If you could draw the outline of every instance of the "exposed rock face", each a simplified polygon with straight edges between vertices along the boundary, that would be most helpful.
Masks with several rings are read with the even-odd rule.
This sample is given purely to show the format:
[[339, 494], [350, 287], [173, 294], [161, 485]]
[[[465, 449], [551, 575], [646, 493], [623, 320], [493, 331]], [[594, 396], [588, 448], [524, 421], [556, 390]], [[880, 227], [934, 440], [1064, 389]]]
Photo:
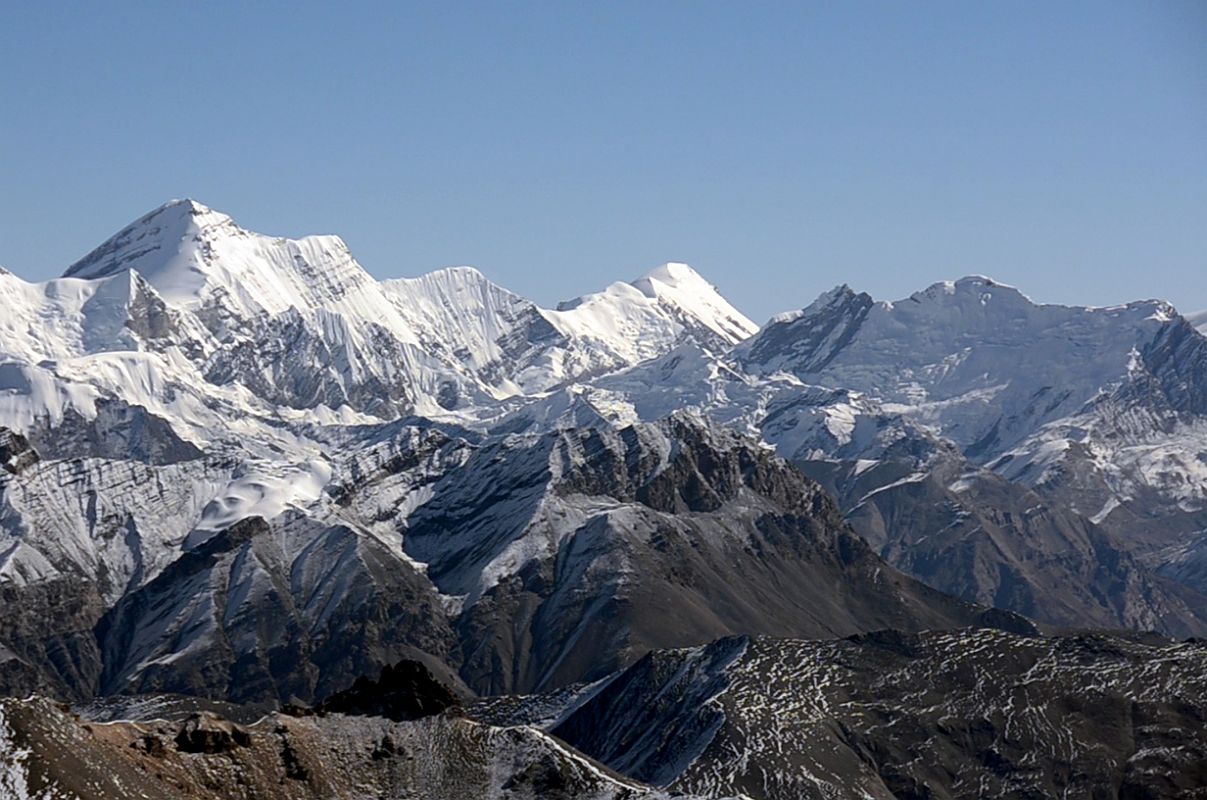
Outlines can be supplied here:
[[[250, 747], [251, 738], [247, 731], [238, 725], [211, 714], [199, 713], [193, 715], [182, 724], [174, 739], [175, 747], [181, 752], [186, 753], [213, 754], [228, 753], [240, 747]], [[150, 755], [163, 755], [166, 751], [161, 742], [153, 737], [145, 737], [142, 742], [143, 747]]]
[[206, 713], [194, 716], [183, 724], [155, 721], [90, 724], [43, 699], [0, 699], [0, 797], [53, 797], [59, 800], [184, 800], [220, 797], [247, 800], [324, 800], [359, 797], [422, 798], [433, 800], [490, 800], [501, 797], [525, 800], [656, 800], [667, 795], [606, 769], [538, 730], [530, 728], [497, 728], [460, 717], [438, 715], [411, 722], [336, 714], [298, 718], [274, 714], [243, 727]]
[[39, 428], [31, 432], [38, 449], [49, 459], [75, 459], [88, 457], [118, 460], [135, 460], [155, 465], [167, 465], [202, 458], [204, 454], [196, 445], [178, 436], [168, 421], [148, 412], [145, 408], [129, 405], [117, 400], [97, 401], [95, 416], [88, 420], [73, 410], [66, 411], [62, 420], [52, 428]]
[[[414, 389], [401, 379], [391, 380], [357, 360], [354, 350], [333, 344], [324, 334], [324, 324], [340, 327], [339, 322], [325, 318], [309, 319], [293, 307], [281, 314], [251, 322], [251, 330], [210, 359], [205, 366], [205, 380], [217, 384], [239, 383], [275, 405], [307, 410], [321, 404], [334, 408], [346, 405], [384, 419], [396, 417], [413, 407]], [[413, 358], [387, 331], [367, 324], [362, 334], [380, 359], [405, 364]]]
[[745, 636], [721, 639], [685, 657], [683, 651], [653, 651], [616, 677], [608, 680], [556, 724], [556, 735], [594, 753], [604, 763], [656, 785], [669, 786], [677, 780], [681, 772], [706, 750], [726, 721], [725, 710], [712, 699], [729, 688], [732, 680], [726, 670], [744, 655], [750, 642]]
[[[1146, 642], [1103, 635], [1039, 637], [983, 629], [913, 635], [886, 631], [826, 642], [735, 638], [694, 649], [651, 653], [628, 669], [571, 701], [551, 725], [553, 733], [611, 766], [671, 790], [718, 796], [736, 794], [767, 800], [856, 796], [879, 798], [984, 796], [1017, 798], [1066, 796], [1197, 797], [1207, 779], [1207, 650], [1203, 643]], [[534, 698], [534, 716], [548, 718], [550, 710]], [[512, 724], [525, 719], [512, 703], [506, 715]]]
[[[692, 415], [677, 415], [657, 425], [582, 429], [477, 442], [433, 429], [402, 429], [358, 450], [323, 506], [282, 511], [271, 523], [253, 516], [214, 531], [138, 511], [172, 506], [175, 476], [224, 478], [221, 465], [193, 461], [161, 466], [120, 462], [131, 498], [113, 520], [85, 507], [78, 525], [36, 551], [55, 560], [28, 562], [78, 579], [32, 586], [62, 586], [79, 618], [47, 610], [15, 617], [8, 645], [15, 654], [13, 682], [28, 685], [30, 669], [47, 673], [41, 684], [77, 699], [119, 693], [175, 692], [243, 702], [316, 702], [401, 659], [414, 658], [482, 693], [541, 690], [605, 676], [653, 648], [697, 645], [731, 633], [829, 637], [884, 627], [938, 628], [986, 622], [984, 610], [942, 595], [892, 570], [846, 524], [824, 491], [765, 447]], [[43, 495], [22, 484], [10, 487], [27, 520], [43, 520], [43, 512], [25, 504]], [[264, 484], [237, 478], [235, 500]], [[220, 519], [224, 501], [207, 504], [200, 517]], [[999, 614], [991, 624], [1029, 627], [1023, 619]], [[106, 480], [117, 465], [98, 461], [96, 480]]]
[[[973, 624], [984, 610], [952, 599], [903, 576], [884, 563], [846, 526], [832, 501], [819, 487], [766, 448], [691, 415], [678, 415], [658, 425], [638, 425], [623, 430], [589, 429], [503, 441], [482, 448], [434, 488], [434, 498], [409, 517], [405, 543], [408, 553], [428, 564], [428, 573], [442, 592], [466, 597], [457, 627], [462, 643], [464, 679], [481, 694], [539, 690], [604, 676], [652, 648], [697, 645], [726, 634], [749, 631], [772, 635], [833, 636], [891, 626], [913, 629]], [[1024, 620], [1003, 615], [1003, 624], [1029, 626]]]
[[62, 577], [23, 587], [0, 583], [0, 691], [0, 695], [25, 696], [34, 691], [75, 700], [87, 699], [96, 692], [104, 660], [94, 633], [94, 628], [104, 612], [104, 602], [93, 584]]
[[0, 427], [0, 468], [12, 474], [17, 474], [39, 460], [39, 456], [24, 436], [6, 428]]
[[1095, 626], [1111, 629], [1153, 630], [1180, 637], [1207, 633], [1207, 596], [1151, 571], [1118, 537], [1042, 494], [1010, 482], [953, 454], [921, 465], [915, 460], [883, 458], [873, 465], [857, 462], [807, 461], [799, 465], [834, 493], [853, 526], [886, 561], [929, 585], [970, 601], [1014, 611], [1041, 621], [1067, 627]]
[[786, 314], [772, 319], [744, 348], [743, 357], [751, 363], [773, 368], [787, 367], [792, 371], [804, 374], [821, 372], [854, 340], [875, 301], [866, 293], [857, 293], [844, 284], [823, 295], [799, 314]]
[[380, 716], [396, 721], [413, 720], [442, 713], [459, 704], [459, 699], [453, 691], [437, 681], [424, 665], [416, 661], [403, 661], [384, 667], [376, 681], [362, 676], [349, 688], [329, 696], [317, 707], [320, 713], [339, 713], [366, 716]]
[[[989, 628], [915, 634], [886, 630], [827, 642], [733, 636], [698, 648], [656, 651], [597, 684], [543, 696], [496, 698], [470, 704], [463, 714], [436, 713], [411, 721], [337, 713], [331, 708], [300, 716], [272, 714], [241, 725], [209, 712], [194, 712], [181, 720], [91, 724], [44, 699], [0, 699], [0, 795], [94, 799], [232, 796], [269, 799], [363, 796], [454, 798], [743, 798], [771, 800], [857, 796], [874, 798], [987, 796], [1017, 798], [1061, 796], [1196, 797], [1207, 779], [1207, 647], [1199, 641], [1181, 643], [1104, 635], [1020, 636]], [[432, 679], [413, 665], [403, 665], [407, 709], [414, 709], [412, 687], [429, 697]], [[167, 710], [181, 701], [145, 699], [143, 711]], [[347, 696], [356, 704], [367, 697], [368, 682]]]
[[178, 692], [238, 701], [313, 701], [350, 685], [355, 678], [421, 651], [440, 659], [450, 656], [456, 647], [438, 599], [427, 580], [373, 539], [339, 527], [319, 525], [301, 516], [275, 529], [256, 517], [239, 522], [186, 553], [146, 585], [123, 597], [96, 627], [105, 661], [99, 692]]
[[1140, 354], [1143, 370], [1136, 370], [1136, 380], [1127, 385], [1121, 396], [1131, 400], [1133, 404], [1155, 407], [1189, 417], [1207, 414], [1207, 336], [1202, 335], [1186, 318], [1174, 317], [1146, 344]]

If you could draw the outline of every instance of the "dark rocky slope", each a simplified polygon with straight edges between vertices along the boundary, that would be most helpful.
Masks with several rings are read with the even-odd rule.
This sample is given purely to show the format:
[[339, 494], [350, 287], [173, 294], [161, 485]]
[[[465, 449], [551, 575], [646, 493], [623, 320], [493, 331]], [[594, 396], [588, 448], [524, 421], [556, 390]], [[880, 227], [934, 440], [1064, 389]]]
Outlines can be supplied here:
[[1207, 596], [1154, 571], [1118, 537], [1083, 516], [1069, 511], [1059, 499], [1008, 481], [953, 454], [931, 460], [924, 472], [912, 461], [886, 458], [870, 468], [856, 462], [804, 461], [799, 466], [835, 494], [851, 524], [885, 560], [928, 585], [973, 602], [1009, 610], [1058, 626], [1156, 631], [1180, 637], [1207, 634]]
[[661, 423], [617, 430], [581, 429], [493, 443], [475, 452], [464, 465], [436, 486], [434, 498], [411, 517], [405, 539], [408, 552], [429, 565], [428, 573], [442, 592], [466, 597], [457, 628], [462, 644], [462, 675], [472, 688], [487, 694], [540, 690], [604, 676], [651, 649], [697, 645], [732, 632], [821, 638], [889, 627], [916, 630], [982, 624], [1030, 629], [1025, 619], [958, 601], [907, 577], [883, 562], [845, 523], [827, 493], [793, 467], [754, 442], [689, 415], [677, 415]]
[[[887, 631], [822, 642], [735, 637], [695, 649], [654, 652], [571, 704], [551, 727], [554, 734], [628, 775], [676, 790], [711, 795], [742, 794], [763, 800], [858, 796], [878, 798], [1005, 797], [1207, 797], [1207, 647], [1199, 641], [1177, 644], [1092, 634], [1054, 637], [1024, 636], [982, 629], [912, 635]], [[513, 704], [506, 715], [511, 723], [524, 719]], [[534, 714], [546, 717], [549, 709], [534, 701]]]
[[438, 665], [455, 649], [455, 641], [434, 591], [422, 574], [400, 560], [376, 540], [340, 526], [326, 526], [301, 516], [287, 517], [271, 526], [258, 518], [245, 519], [185, 553], [153, 580], [122, 598], [95, 628], [105, 658], [98, 694], [176, 692], [240, 702], [313, 701], [349, 686], [357, 678], [405, 657], [422, 657]]

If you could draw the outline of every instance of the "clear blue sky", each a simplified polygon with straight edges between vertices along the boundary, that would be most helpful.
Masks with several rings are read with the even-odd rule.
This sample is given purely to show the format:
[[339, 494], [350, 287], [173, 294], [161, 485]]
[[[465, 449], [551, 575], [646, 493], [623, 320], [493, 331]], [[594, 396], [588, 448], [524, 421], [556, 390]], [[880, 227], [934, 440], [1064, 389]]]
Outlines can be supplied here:
[[840, 281], [891, 299], [945, 278], [977, 271], [1016, 285], [1038, 300], [1103, 304], [1150, 296], [1168, 297], [1185, 310], [1207, 308], [1207, 2], [682, 3], [649, 2], [428, 4], [184, 3], [8, 4], [0, 22], [0, 263], [29, 278], [51, 277], [126, 223], [170, 198], [190, 196], [228, 213], [246, 227], [271, 234], [339, 233], [370, 272], [382, 277], [418, 274], [444, 265], [473, 264], [500, 283], [547, 304], [673, 260], [689, 261], [754, 318], [799, 306]]

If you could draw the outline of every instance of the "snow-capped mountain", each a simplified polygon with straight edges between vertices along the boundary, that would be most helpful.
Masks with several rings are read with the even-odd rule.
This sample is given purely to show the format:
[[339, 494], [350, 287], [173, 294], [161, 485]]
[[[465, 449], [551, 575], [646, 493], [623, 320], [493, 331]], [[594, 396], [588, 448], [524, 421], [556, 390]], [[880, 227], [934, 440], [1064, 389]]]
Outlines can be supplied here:
[[[1144, 301], [1108, 308], [1084, 308], [1035, 304], [1014, 289], [978, 276], [936, 285], [898, 302], [877, 302], [844, 286], [831, 291], [800, 312], [777, 317], [732, 354], [747, 370], [762, 374], [786, 372], [803, 380], [858, 390], [886, 411], [915, 422], [957, 445], [968, 458], [1028, 487], [1040, 488], [1095, 522], [1123, 520], [1115, 530], [1141, 540], [1162, 539], [1162, 533], [1207, 525], [1207, 472], [1201, 455], [1207, 451], [1203, 422], [1207, 406], [1207, 340], [1166, 302]], [[1160, 519], [1145, 530], [1142, 518]]]
[[[802, 574], [802, 546], [764, 540], [771, 523], [817, 544], [837, 531], [838, 519], [824, 523], [825, 537], [796, 521], [785, 493], [812, 498], [814, 485], [768, 465], [759, 447], [769, 447], [822, 482], [881, 557], [951, 592], [1051, 621], [1199, 632], [1206, 617], [1196, 532], [1207, 527], [1207, 341], [1166, 303], [1148, 301], [1102, 309], [1040, 305], [986, 278], [966, 277], [888, 304], [842, 287], [757, 329], [688, 266], [674, 263], [546, 310], [467, 267], [449, 268], [416, 278], [376, 281], [336, 236], [279, 239], [256, 234], [197, 202], [177, 200], [139, 219], [50, 282], [31, 283], [0, 273], [0, 452], [6, 466], [0, 481], [1, 579], [20, 593], [13, 606], [57, 619], [54, 633], [14, 623], [0, 637], [28, 668], [66, 692], [176, 687], [229, 694], [236, 682], [258, 696], [311, 697], [404, 652], [449, 664], [473, 685], [499, 690], [546, 688], [621, 666], [646, 648], [690, 644], [730, 632], [831, 635], [887, 624], [910, 627], [871, 578], [848, 601], [849, 619], [808, 593], [761, 595], [760, 582], [837, 586]], [[679, 583], [688, 564], [703, 595], [679, 594], [685, 639], [628, 610], [642, 593]], [[342, 652], [341, 625], [376, 643], [372, 659]], [[267, 614], [290, 622], [283, 641], [254, 627]], [[956, 619], [927, 600], [915, 604], [916, 619]], [[415, 623], [388, 630], [368, 622], [386, 610]], [[278, 651], [309, 667], [303, 678], [280, 671]], [[404, 596], [426, 622], [382, 599]], [[650, 493], [667, 480], [676, 486], [667, 497]], [[54, 667], [51, 652], [75, 654]]]
[[812, 382], [849, 388], [874, 395], [890, 409], [916, 418], [983, 459], [1000, 453], [1047, 423], [1077, 413], [1098, 396], [1133, 379], [1133, 373], [1145, 369], [1143, 354], [1178, 315], [1163, 302], [1141, 302], [1113, 308], [1078, 308], [1035, 304], [1016, 290], [979, 276], [938, 284], [897, 302], [877, 302], [844, 286], [827, 293], [800, 313], [778, 316], [734, 354], [745, 365], [760, 372], [785, 371]]
[[1207, 310], [1186, 314], [1188, 321], [1198, 329], [1203, 332], [1207, 332]]
[[[1037, 793], [1052, 787], [1016, 765], [1013, 746], [980, 747], [981, 730], [950, 729], [950, 715], [988, 714], [1013, 731], [1014, 695], [976, 706], [965, 679], [991, 669], [1028, 688], [1041, 664], [1054, 710], [1086, 673], [1048, 668], [1061, 652], [1113, 671], [1151, 658], [1172, 666], [1150, 692], [1124, 680], [1101, 686], [1114, 709], [1139, 702], [1176, 728], [1186, 708], [1158, 698], [1187, 691], [1182, 668], [1198, 654], [1119, 638], [1100, 644], [1050, 638], [1051, 626], [1143, 629], [1181, 637], [1207, 634], [1207, 338], [1167, 303], [1147, 300], [1105, 309], [1042, 305], [983, 276], [942, 283], [897, 302], [879, 302], [844, 285], [758, 329], [690, 267], [673, 263], [548, 309], [506, 290], [467, 266], [381, 282], [359, 265], [338, 236], [280, 239], [250, 232], [195, 201], [174, 201], [139, 219], [53, 280], [33, 284], [0, 270], [0, 690], [86, 700], [115, 694], [171, 692], [265, 706], [322, 701], [404, 659], [419, 662], [460, 693], [542, 692], [491, 706], [542, 715], [540, 722], [629, 777], [610, 772], [541, 731], [443, 721], [388, 735], [470, 741], [485, 765], [511, 759], [482, 782], [539, 793], [567, 770], [602, 797], [659, 797], [646, 782], [680, 791], [765, 797], [854, 792], [887, 797], [934, 777], [878, 764], [921, 762], [916, 740], [860, 722], [880, 712], [951, 740], [942, 785]], [[1153, 738], [1150, 755], [1101, 739], [1098, 725], [1077, 740], [1135, 765], [1121, 771], [1061, 750], [1064, 740], [1036, 732], [1029, 744], [1111, 786], [1177, 772]], [[921, 675], [943, 677], [944, 712], [901, 707]], [[755, 735], [782, 714], [813, 726], [786, 751]], [[881, 629], [943, 631], [972, 626], [976, 631], [832, 641]], [[343, 721], [308, 732], [315, 747], [342, 746]], [[777, 707], [767, 688], [829, 705]], [[893, 670], [898, 683], [871, 680], [859, 660]], [[293, 770], [297, 755], [266, 752], [265, 763]], [[399, 783], [422, 792], [428, 774]], [[826, 639], [777, 643], [759, 636]]]
[[[1166, 561], [1190, 564], [1198, 557], [1184, 550], [1156, 556], [1146, 555], [1146, 529], [1167, 525], [1170, 519], [1110, 527], [1068, 509], [1079, 499], [1053, 482], [1041, 488], [1015, 482], [969, 459], [961, 448], [921, 421], [862, 392], [813, 386], [790, 374], [752, 375], [730, 360], [684, 345], [667, 355], [534, 402], [509, 416], [499, 427], [504, 430], [595, 424], [625, 424], [644, 419], [657, 419], [679, 407], [693, 407], [729, 427], [764, 439], [834, 494], [855, 527], [889, 563], [930, 584], [969, 600], [1009, 608], [1055, 624], [1156, 629], [1183, 636], [1202, 629], [1207, 616], [1199, 570], [1182, 565], [1175, 573], [1197, 591], [1188, 591], [1151, 571], [1153, 566], [1172, 576], [1176, 571]], [[1180, 524], [1194, 526], [1194, 513], [1177, 510]], [[1183, 442], [1183, 453], [1196, 455], [1193, 440]]]
[[465, 267], [441, 270], [418, 278], [384, 281], [382, 287], [419, 334], [424, 347], [469, 374], [501, 396], [529, 395], [553, 389], [570, 381], [632, 365], [661, 354], [689, 339], [720, 353], [758, 330], [686, 264], [667, 264], [630, 283], [616, 283], [599, 292], [560, 304], [556, 310], [547, 310], [489, 282], [479, 271]]
[[[272, 406], [296, 409], [345, 407], [387, 419], [409, 411], [432, 415], [551, 388], [572, 379], [625, 366], [664, 352], [688, 335], [722, 349], [755, 332], [754, 326], [686, 265], [666, 264], [638, 280], [546, 310], [492, 284], [472, 268], [445, 269], [416, 279], [377, 281], [357, 263], [342, 240], [334, 236], [310, 236], [295, 241], [247, 232], [227, 216], [188, 199], [172, 202], [137, 220], [67, 270], [64, 277], [87, 282], [74, 288], [81, 296], [96, 293], [91, 283], [108, 280], [145, 281], [155, 295], [148, 302], [166, 307], [184, 328], [172, 339], [208, 384], [241, 386]], [[112, 303], [97, 302], [94, 313], [121, 329], [125, 322]], [[97, 349], [112, 349], [103, 330], [86, 339]], [[83, 300], [59, 314], [82, 316]], [[63, 294], [56, 284], [41, 293]], [[13, 290], [37, 295], [38, 287]], [[87, 320], [76, 326], [88, 333]]]

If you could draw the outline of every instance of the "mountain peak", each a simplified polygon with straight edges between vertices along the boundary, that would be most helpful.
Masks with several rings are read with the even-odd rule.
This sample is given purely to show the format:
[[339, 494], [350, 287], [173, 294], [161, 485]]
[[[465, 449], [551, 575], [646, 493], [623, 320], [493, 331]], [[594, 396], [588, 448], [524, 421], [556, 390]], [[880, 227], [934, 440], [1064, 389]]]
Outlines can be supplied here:
[[692, 281], [705, 282], [702, 276], [687, 264], [678, 262], [667, 262], [651, 270], [632, 282], [635, 285], [655, 280], [670, 285], [675, 285]]
[[452, 313], [456, 316], [486, 313], [488, 307], [497, 311], [500, 306], [536, 306], [532, 302], [495, 283], [477, 268], [470, 266], [451, 266], [434, 270], [415, 277], [390, 278], [381, 281], [380, 286], [395, 303], [415, 309], [430, 306], [429, 311], [441, 309], [440, 314]]
[[942, 306], [953, 302], [960, 303], [969, 298], [983, 306], [988, 306], [992, 300], [1007, 300], [1013, 305], [1036, 305], [1033, 301], [1014, 287], [983, 275], [974, 274], [965, 276], [954, 281], [943, 281], [935, 283], [924, 290], [915, 293], [906, 299], [916, 302], [938, 301]]
[[190, 199], [178, 199], [165, 203], [131, 223], [66, 270], [63, 277], [90, 279], [107, 277], [129, 270], [140, 272], [169, 302], [186, 300], [195, 296], [204, 284], [204, 278], [192, 263], [202, 235], [213, 236], [218, 229], [229, 229], [231, 233], [239, 232], [231, 218]]
[[772, 317], [764, 327], [735, 351], [743, 361], [766, 371], [786, 369], [804, 374], [821, 369], [833, 359], [858, 332], [875, 303], [868, 293], [857, 293], [845, 283], [821, 294], [804, 309], [783, 313]]
[[194, 307], [215, 303], [245, 319], [264, 312], [281, 313], [292, 306], [301, 310], [334, 303], [375, 281], [356, 263], [344, 242], [335, 236], [308, 236], [296, 240], [258, 234], [241, 228], [229, 216], [188, 198], [171, 200], [134, 221], [67, 270], [64, 277], [91, 279], [107, 277], [126, 271], [138, 272], [171, 306]]
[[1014, 287], [996, 280], [989, 276], [974, 273], [962, 277], [955, 281], [955, 286], [972, 287], [987, 287], [992, 288], [997, 287], [1009, 289], [1014, 289]]
[[758, 330], [758, 326], [729, 303], [716, 288], [687, 264], [667, 261], [629, 284], [648, 298], [670, 307], [698, 321], [715, 334], [732, 344], [750, 337]]
[[220, 213], [192, 198], [185, 198], [181, 199], [173, 199], [165, 203], [150, 214], [171, 210], [176, 210], [193, 216], [197, 216], [205, 214]]
[[844, 303], [863, 294], [855, 292], [848, 284], [843, 283], [821, 294], [808, 306], [802, 311], [805, 315], [822, 309], [830, 308]]
[[119, 238], [130, 232], [146, 228], [161, 229], [175, 228], [192, 225], [203, 227], [225, 224], [233, 224], [232, 219], [227, 215], [190, 198], [171, 200], [144, 214], [113, 237], [109, 241]]
[[772, 316], [764, 327], [775, 325], [781, 326], [789, 324], [803, 318], [808, 318], [840, 308], [853, 302], [862, 306], [872, 305], [872, 297], [866, 293], [854, 291], [848, 284], [843, 283], [821, 294], [806, 307], [779, 313]]

